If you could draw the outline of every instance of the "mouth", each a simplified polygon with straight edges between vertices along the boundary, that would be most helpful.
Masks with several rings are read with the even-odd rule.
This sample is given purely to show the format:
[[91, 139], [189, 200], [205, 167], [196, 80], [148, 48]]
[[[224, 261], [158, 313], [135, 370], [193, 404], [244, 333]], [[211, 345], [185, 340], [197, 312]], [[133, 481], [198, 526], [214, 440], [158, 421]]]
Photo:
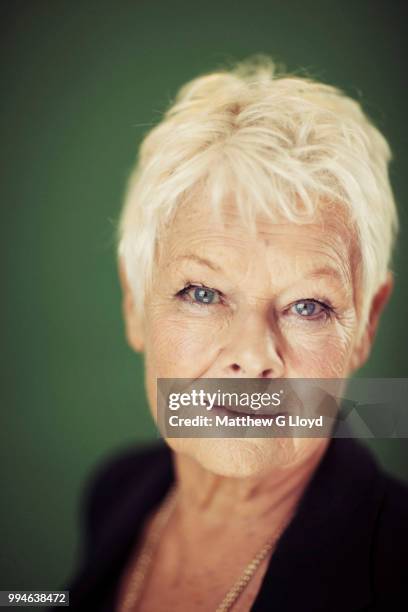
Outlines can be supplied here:
[[[245, 411], [239, 406], [227, 406], [214, 404], [211, 411], [221, 415], [228, 416], [232, 418], [241, 416], [260, 417], [262, 416], [267, 417], [272, 417], [283, 416], [287, 414], [286, 412], [281, 412], [277, 413], [273, 412], [261, 412], [258, 410]], [[205, 404], [209, 407], [209, 403]]]

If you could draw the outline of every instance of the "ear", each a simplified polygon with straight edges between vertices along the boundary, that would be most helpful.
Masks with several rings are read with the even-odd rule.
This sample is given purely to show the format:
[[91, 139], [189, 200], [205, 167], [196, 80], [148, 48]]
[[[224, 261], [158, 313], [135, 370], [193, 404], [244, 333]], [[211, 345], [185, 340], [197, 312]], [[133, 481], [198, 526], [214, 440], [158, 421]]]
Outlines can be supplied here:
[[144, 348], [143, 327], [141, 317], [135, 306], [132, 292], [128, 280], [123, 259], [120, 256], [118, 264], [118, 270], [120, 282], [122, 290], [122, 309], [125, 325], [126, 338], [129, 345], [132, 348], [137, 352], [141, 352]]
[[391, 295], [394, 284], [393, 273], [389, 271], [385, 282], [381, 285], [372, 299], [369, 318], [359, 343], [356, 347], [352, 356], [351, 363], [351, 370], [355, 371], [364, 365], [370, 355], [378, 327], [380, 317]]

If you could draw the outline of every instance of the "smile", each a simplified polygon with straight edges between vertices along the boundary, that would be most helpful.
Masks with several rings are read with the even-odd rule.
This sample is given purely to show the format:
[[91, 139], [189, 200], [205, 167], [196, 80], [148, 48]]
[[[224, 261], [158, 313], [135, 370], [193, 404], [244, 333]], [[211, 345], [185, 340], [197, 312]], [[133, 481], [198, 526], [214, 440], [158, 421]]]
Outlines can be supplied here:
[[[212, 411], [214, 411], [218, 414], [222, 414], [226, 416], [230, 416], [232, 418], [238, 416], [248, 416], [253, 417], [264, 416], [268, 416], [273, 417], [286, 415], [286, 412], [262, 412], [258, 410], [244, 411], [242, 407], [236, 406], [229, 406], [219, 405], [215, 404], [212, 408]], [[209, 404], [206, 405], [209, 406]]]

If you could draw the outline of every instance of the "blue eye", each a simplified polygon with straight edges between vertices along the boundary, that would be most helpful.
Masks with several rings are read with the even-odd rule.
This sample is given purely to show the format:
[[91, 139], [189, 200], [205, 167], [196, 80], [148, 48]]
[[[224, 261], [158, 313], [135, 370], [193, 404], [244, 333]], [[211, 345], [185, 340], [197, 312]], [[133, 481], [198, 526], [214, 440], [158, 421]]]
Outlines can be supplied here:
[[292, 306], [293, 312], [303, 318], [319, 318], [322, 313], [329, 315], [330, 313], [330, 307], [316, 300], [302, 300], [297, 302]]
[[193, 293], [195, 301], [206, 304], [213, 303], [216, 297], [216, 293], [210, 289], [209, 289], [205, 287], [198, 287], [196, 288], [195, 288]]
[[205, 286], [200, 286], [189, 284], [176, 295], [178, 295], [183, 298], [187, 298], [192, 303], [206, 306], [216, 304], [221, 302], [221, 298], [220, 294], [217, 290], [211, 289]]

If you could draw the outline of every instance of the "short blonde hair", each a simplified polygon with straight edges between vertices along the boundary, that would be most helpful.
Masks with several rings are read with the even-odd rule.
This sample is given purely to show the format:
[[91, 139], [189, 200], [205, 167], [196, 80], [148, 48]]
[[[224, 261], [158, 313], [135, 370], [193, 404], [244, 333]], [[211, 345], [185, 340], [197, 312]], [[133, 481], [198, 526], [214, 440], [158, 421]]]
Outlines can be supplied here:
[[264, 211], [273, 216], [278, 212], [294, 222], [301, 222], [315, 212], [318, 199], [331, 203], [328, 214], [336, 214], [336, 206], [347, 206], [358, 237], [362, 268], [362, 325], [366, 322], [372, 297], [386, 277], [398, 228], [398, 217], [388, 174], [391, 151], [384, 137], [363, 112], [358, 102], [345, 95], [341, 90], [306, 77], [278, 74], [273, 60], [267, 55], [256, 55], [225, 69], [202, 75], [183, 85], [160, 122], [145, 137], [140, 147], [137, 163], [129, 181], [126, 197], [117, 227], [118, 255], [123, 261], [136, 307], [143, 311], [145, 293], [152, 276], [156, 245], [160, 231], [180, 204], [199, 186], [205, 199], [217, 210], [227, 194], [233, 193], [242, 214], [251, 224], [257, 211]]

